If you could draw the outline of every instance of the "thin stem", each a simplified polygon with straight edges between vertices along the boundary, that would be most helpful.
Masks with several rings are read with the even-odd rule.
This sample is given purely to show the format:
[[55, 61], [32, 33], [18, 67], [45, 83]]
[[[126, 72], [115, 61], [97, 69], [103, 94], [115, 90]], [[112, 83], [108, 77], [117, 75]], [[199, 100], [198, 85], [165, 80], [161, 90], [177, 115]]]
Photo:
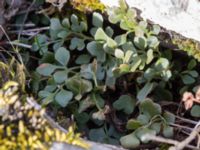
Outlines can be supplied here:
[[[168, 139], [161, 137], [156, 136], [148, 134], [146, 134], [146, 136], [145, 134], [143, 138], [149, 140], [158, 142], [163, 143], [165, 143], [173, 145], [177, 145], [179, 142], [175, 140]], [[190, 145], [186, 145], [185, 147], [195, 150], [199, 150], [199, 148], [197, 148], [194, 146]]]
[[184, 140], [175, 144], [175, 146], [170, 148], [170, 150], [181, 150], [185, 148], [186, 146], [187, 145], [196, 138], [197, 134], [198, 135], [200, 131], [200, 125], [199, 127], [200, 121], [195, 127], [188, 137]]
[[189, 127], [176, 124], [172, 123], [171, 123], [168, 125], [175, 127], [186, 129], [190, 131], [194, 130], [193, 129]]
[[[36, 0], [33, 0], [29, 7], [28, 8], [23, 20], [23, 23], [22, 24], [24, 25], [29, 13], [29, 11], [34, 4], [35, 4]], [[18, 40], [20, 40], [21, 34], [23, 27], [22, 25], [20, 28], [20, 31], [18, 35]]]
[[8, 32], [11, 33], [21, 33], [34, 32], [38, 32], [48, 30], [51, 28], [48, 26], [46, 27], [45, 27], [30, 29], [23, 30], [20, 32], [19, 30], [15, 30]]
[[196, 125], [198, 122], [188, 119], [180, 117], [175, 115], [175, 117], [183, 121], [190, 123], [194, 125]]
[[33, 48], [32, 47], [32, 46], [27, 44], [15, 42], [14, 40], [14, 42], [10, 41], [12, 42], [7, 43], [9, 42], [5, 43], [6, 44], [11, 44], [21, 47], [29, 49]]
[[31, 23], [26, 23], [28, 24], [9, 24], [6, 26], [13, 27], [22, 27], [20, 26], [29, 27], [35, 27], [35, 24]]
[[94, 93], [92, 93], [92, 99], [93, 99], [95, 103], [97, 108], [98, 108], [99, 111], [103, 111], [102, 110], [97, 101], [96, 97]]

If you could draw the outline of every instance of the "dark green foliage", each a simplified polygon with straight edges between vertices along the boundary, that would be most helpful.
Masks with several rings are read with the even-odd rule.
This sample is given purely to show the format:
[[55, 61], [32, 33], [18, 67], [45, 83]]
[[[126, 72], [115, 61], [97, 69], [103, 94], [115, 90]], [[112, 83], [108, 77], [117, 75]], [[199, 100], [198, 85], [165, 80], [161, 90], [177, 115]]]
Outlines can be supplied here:
[[[113, 143], [117, 144], [116, 140], [121, 137], [120, 141], [123, 146], [127, 148], [136, 148], [139, 144], [150, 142], [144, 139], [145, 134], [160, 134], [166, 137], [173, 137], [173, 129], [169, 124], [175, 122], [174, 115], [163, 110], [157, 101], [166, 101], [175, 99], [172, 91], [177, 94], [181, 94], [187, 89], [192, 87], [197, 80], [199, 74], [196, 70], [197, 62], [193, 59], [189, 61], [188, 65], [178, 63], [180, 60], [175, 60], [171, 50], [166, 49], [162, 50], [159, 46], [160, 43], [159, 38], [160, 27], [156, 25], [150, 26], [144, 21], [138, 21], [136, 18], [136, 11], [128, 7], [124, 0], [120, 0], [120, 7], [109, 8], [107, 11], [108, 15], [108, 21], [99, 12], [94, 12], [90, 17], [91, 21], [83, 20], [74, 14], [67, 18], [60, 19], [55, 17], [50, 19], [50, 31], [46, 34], [40, 34], [36, 36], [32, 46], [32, 51], [39, 51], [41, 58], [35, 74], [39, 74], [33, 84], [38, 85], [39, 91], [39, 97], [43, 105], [51, 104], [49, 105], [56, 108], [63, 107], [69, 115], [73, 114], [78, 125], [82, 129], [88, 131], [90, 139], [101, 142]], [[120, 131], [125, 121], [127, 130], [134, 130], [126, 136], [115, 136], [116, 129]], [[200, 116], [195, 105], [191, 112], [193, 116]], [[116, 127], [108, 126], [106, 122], [114, 122], [113, 124], [117, 124]], [[91, 121], [95, 129], [89, 129]], [[122, 84], [117, 83], [122, 79]], [[120, 32], [115, 32], [116, 28]], [[176, 84], [177, 80], [181, 83]], [[43, 82], [39, 83], [38, 79]], [[119, 121], [118, 125], [115, 121]]]

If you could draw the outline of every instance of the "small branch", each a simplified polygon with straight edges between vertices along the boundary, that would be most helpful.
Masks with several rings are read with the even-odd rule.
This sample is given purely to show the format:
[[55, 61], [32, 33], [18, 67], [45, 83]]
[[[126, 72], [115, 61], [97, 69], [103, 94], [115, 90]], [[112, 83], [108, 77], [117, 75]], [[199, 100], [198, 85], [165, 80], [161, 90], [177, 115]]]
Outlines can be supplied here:
[[[163, 143], [174, 145], [180, 144], [179, 143], [179, 142], [175, 140], [168, 139], [161, 137], [156, 136], [148, 134], [146, 135], [142, 138], [149, 140], [158, 142]], [[199, 148], [194, 147], [196, 146], [188, 145], [189, 144], [185, 145], [185, 147], [195, 150], [199, 150]]]
[[186, 122], [189, 123], [194, 124], [192, 125], [197, 125], [198, 123], [199, 122], [195, 121], [189, 119], [183, 118], [179, 116], [175, 116], [176, 118]]
[[20, 26], [29, 27], [35, 27], [35, 24], [31, 23], [27, 23], [27, 24], [22, 25], [24, 24], [7, 24], [8, 27], [22, 27]]
[[189, 136], [184, 140], [183, 141], [176, 144], [174, 145], [176, 146], [171, 147], [170, 150], [181, 150], [185, 148], [187, 144], [188, 145], [192, 140], [194, 140], [199, 133], [200, 131], [200, 125], [199, 127], [200, 121], [195, 127]]
[[[24, 30], [21, 31], [21, 33], [34, 32], [38, 32], [46, 30], [49, 30], [51, 28], [48, 26], [46, 27], [36, 28]], [[9, 33], [20, 33], [20, 31], [18, 30], [12, 30], [14, 31], [9, 31]]]
[[170, 123], [169, 125], [171, 126], [180, 128], [188, 130], [189, 130], [190, 132], [194, 129], [186, 126], [183, 126], [178, 124]]
[[30, 45], [26, 45], [28, 44], [14, 42], [11, 41], [9, 42], [4, 43], [7, 44], [16, 45], [17, 46], [26, 48], [31, 49], [33, 47]]

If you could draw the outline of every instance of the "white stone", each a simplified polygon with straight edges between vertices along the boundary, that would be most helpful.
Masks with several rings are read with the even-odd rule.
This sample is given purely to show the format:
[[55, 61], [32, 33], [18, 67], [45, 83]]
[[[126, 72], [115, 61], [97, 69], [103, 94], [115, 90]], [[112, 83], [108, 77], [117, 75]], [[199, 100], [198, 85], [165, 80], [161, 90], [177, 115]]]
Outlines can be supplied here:
[[[191, 38], [200, 41], [200, 1], [198, 0], [126, 0], [128, 4], [130, 7], [134, 7], [139, 9], [142, 11], [141, 15], [143, 19], [147, 19], [152, 21], [156, 24], [158, 24], [168, 30], [171, 30], [176, 32], [188, 38]], [[100, 1], [109, 7], [115, 6], [118, 6], [118, 0], [102, 0]]]

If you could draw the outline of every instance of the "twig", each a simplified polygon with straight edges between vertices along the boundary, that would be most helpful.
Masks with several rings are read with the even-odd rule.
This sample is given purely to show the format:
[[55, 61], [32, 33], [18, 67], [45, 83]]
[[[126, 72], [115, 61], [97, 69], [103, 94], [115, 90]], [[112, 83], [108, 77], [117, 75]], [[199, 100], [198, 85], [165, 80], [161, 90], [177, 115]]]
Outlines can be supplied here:
[[[24, 25], [28, 16], [29, 12], [29, 11], [34, 4], [35, 4], [36, 0], [33, 0], [29, 7], [28, 8], [23, 20], [22, 24]], [[24, 26], [21, 26], [20, 29], [20, 31], [18, 35], [18, 40], [20, 40], [21, 35], [21, 31], [22, 31]]]
[[30, 49], [33, 47], [30, 45], [28, 45], [23, 43], [11, 42], [6, 42], [6, 44], [10, 44], [22, 47]]
[[21, 31], [17, 30], [9, 31], [9, 33], [21, 33], [19, 32], [23, 33], [32, 32], [37, 32], [47, 30], [51, 29], [50, 28], [49, 26], [46, 27], [36, 28], [24, 30]]
[[170, 123], [169, 125], [171, 126], [180, 128], [185, 129], [191, 131], [194, 129], [186, 126], [183, 126], [178, 124]]
[[29, 27], [35, 27], [35, 24], [31, 23], [27, 23], [27, 24], [22, 25], [24, 24], [7, 24], [8, 27], [22, 27], [20, 26]]
[[[149, 140], [158, 142], [163, 143], [174, 145], [177, 145], [179, 142], [175, 140], [168, 139], [161, 137], [155, 136], [151, 134], [147, 134], [144, 136], [142, 137], [146, 140]], [[200, 150], [194, 146], [190, 145], [186, 144], [188, 145], [185, 145], [185, 147], [195, 150]]]
[[190, 123], [194, 125], [199, 124], [197, 123], [199, 122], [195, 121], [189, 119], [183, 118], [179, 116], [174, 116], [177, 118], [183, 121]]
[[170, 150], [181, 150], [185, 148], [187, 144], [188, 145], [194, 138], [195, 140], [195, 137], [199, 134], [200, 130], [200, 125], [199, 127], [200, 122], [199, 120], [199, 122], [195, 127], [189, 136], [184, 140], [183, 141], [176, 144], [174, 145], [176, 146], [171, 147]]

